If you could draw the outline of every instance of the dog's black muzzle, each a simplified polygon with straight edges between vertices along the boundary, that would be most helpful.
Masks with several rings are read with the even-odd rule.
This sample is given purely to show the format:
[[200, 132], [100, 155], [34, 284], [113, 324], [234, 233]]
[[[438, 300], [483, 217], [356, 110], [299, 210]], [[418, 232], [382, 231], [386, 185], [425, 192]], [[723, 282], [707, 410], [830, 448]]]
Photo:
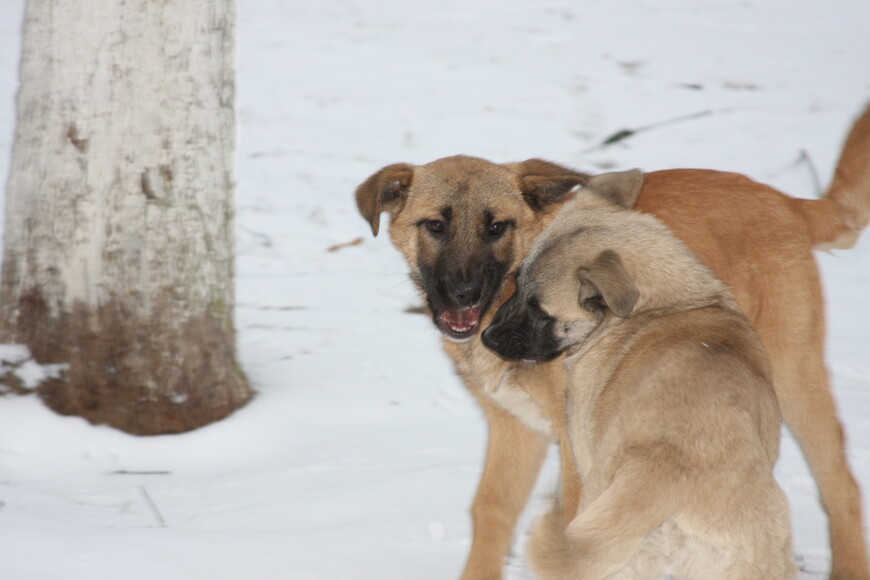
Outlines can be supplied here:
[[448, 259], [450, 255], [445, 255], [432, 268], [420, 263], [421, 285], [426, 294], [435, 324], [447, 336], [456, 340], [465, 340], [478, 333], [480, 320], [492, 303], [507, 271], [507, 265], [492, 258], [473, 260], [456, 260], [464, 266], [458, 267]]
[[521, 302], [516, 293], [499, 308], [491, 324], [482, 334], [482, 341], [485, 346], [503, 358], [513, 361], [546, 362], [559, 356], [561, 350], [553, 332], [556, 321], [535, 305], [534, 301], [530, 304]]

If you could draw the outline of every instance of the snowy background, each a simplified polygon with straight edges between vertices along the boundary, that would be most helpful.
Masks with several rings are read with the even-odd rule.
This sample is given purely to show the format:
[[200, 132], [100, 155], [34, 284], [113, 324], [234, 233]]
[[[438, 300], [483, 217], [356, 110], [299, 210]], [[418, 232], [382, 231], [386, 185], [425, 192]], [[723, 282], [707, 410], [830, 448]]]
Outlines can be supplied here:
[[[0, 398], [0, 577], [13, 580], [276, 579], [445, 579], [459, 576], [470, 541], [469, 505], [480, 473], [486, 433], [480, 413], [455, 377], [430, 320], [403, 310], [419, 304], [403, 263], [384, 235], [374, 240], [353, 204], [353, 188], [381, 166], [398, 161], [421, 163], [461, 152], [504, 162], [538, 156], [589, 171], [629, 168], [704, 167], [739, 171], [798, 196], [812, 196], [828, 179], [847, 128], [870, 96], [868, 71], [870, 3], [851, 0], [632, 0], [624, 1], [368, 0], [240, 0], [239, 11], [237, 205], [237, 327], [241, 362], [259, 394], [252, 403], [225, 421], [185, 435], [141, 439], [50, 413], [35, 396]], [[870, 234], [856, 249], [820, 257], [830, 314], [829, 360], [853, 465], [870, 505]], [[805, 579], [823, 579], [829, 563], [827, 535], [813, 480], [787, 431], [776, 475], [792, 501], [796, 548]], [[13, 129], [22, 0], [3, 0], [0, 21], [0, 183], [5, 183]], [[527, 514], [508, 567], [511, 580], [530, 578], [521, 554], [526, 527], [555, 486], [555, 463], [550, 462]], [[618, 130], [647, 128], [608, 148], [599, 145]]]

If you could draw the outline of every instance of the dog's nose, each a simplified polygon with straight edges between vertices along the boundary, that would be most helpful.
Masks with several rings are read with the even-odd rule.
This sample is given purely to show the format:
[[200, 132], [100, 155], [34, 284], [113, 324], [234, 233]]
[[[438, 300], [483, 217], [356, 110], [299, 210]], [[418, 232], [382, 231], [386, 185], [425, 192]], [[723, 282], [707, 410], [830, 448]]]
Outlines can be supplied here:
[[464, 281], [456, 284], [453, 288], [453, 298], [461, 305], [466, 306], [470, 306], [476, 303], [480, 300], [481, 292], [481, 286], [479, 282], [475, 281]]

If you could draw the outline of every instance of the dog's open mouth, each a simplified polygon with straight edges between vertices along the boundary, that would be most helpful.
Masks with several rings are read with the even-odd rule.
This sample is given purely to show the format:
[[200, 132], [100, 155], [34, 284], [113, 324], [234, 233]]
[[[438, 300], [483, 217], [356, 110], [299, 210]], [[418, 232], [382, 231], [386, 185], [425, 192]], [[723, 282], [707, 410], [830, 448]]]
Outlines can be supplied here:
[[481, 310], [480, 304], [460, 310], [450, 310], [442, 312], [438, 315], [436, 321], [439, 329], [449, 337], [459, 340], [467, 339], [476, 333], [480, 323]]

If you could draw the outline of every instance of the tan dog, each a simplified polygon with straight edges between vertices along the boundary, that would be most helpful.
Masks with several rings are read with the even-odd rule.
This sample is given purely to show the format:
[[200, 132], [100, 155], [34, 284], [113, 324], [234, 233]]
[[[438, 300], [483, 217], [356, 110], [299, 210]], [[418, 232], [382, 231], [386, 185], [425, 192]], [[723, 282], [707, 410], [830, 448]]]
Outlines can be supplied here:
[[[513, 292], [513, 275], [537, 235], [550, 223], [573, 189], [588, 182], [588, 175], [538, 160], [502, 165], [458, 155], [421, 166], [394, 164], [381, 169], [356, 189], [358, 208], [377, 234], [382, 211], [391, 213], [390, 237], [410, 265], [411, 275], [426, 298], [435, 323], [444, 332], [444, 346], [469, 390], [476, 396], [488, 419], [489, 440], [481, 482], [472, 506], [473, 540], [463, 580], [500, 578], [518, 518], [536, 481], [549, 442], [561, 431], [558, 423], [564, 415], [564, 365], [559, 361], [530, 366], [507, 362], [485, 349], [478, 337], [497, 307]], [[821, 501], [828, 515], [832, 554], [832, 580], [870, 580], [858, 488], [846, 462], [843, 437], [824, 366], [824, 312], [818, 271], [812, 253], [814, 246], [850, 246], [870, 220], [870, 114], [868, 110], [857, 122], [845, 144], [831, 187], [821, 200], [797, 200], [738, 174], [695, 170], [673, 170], [648, 173], [635, 209], [656, 215], [726, 283], [764, 342], [773, 366], [774, 384], [785, 421], [799, 442], [819, 486]], [[581, 493], [570, 454], [562, 453], [567, 518], [572, 518]], [[507, 369], [516, 369], [511, 387], [496, 389]]]
[[[542, 579], [584, 580], [657, 578], [771, 580], [796, 577], [787, 499], [774, 478], [773, 469], [778, 455], [781, 421], [766, 354], [759, 339], [721, 281], [656, 218], [630, 210], [643, 184], [643, 173], [635, 171], [596, 176], [536, 240], [518, 273], [516, 293], [502, 305], [481, 338], [486, 346], [506, 359], [533, 363], [550, 361], [565, 352], [568, 377], [566, 413], [568, 436], [583, 490], [580, 512], [566, 528], [560, 510], [542, 519], [531, 541], [532, 564]], [[509, 371], [502, 385], [513, 381]]]

